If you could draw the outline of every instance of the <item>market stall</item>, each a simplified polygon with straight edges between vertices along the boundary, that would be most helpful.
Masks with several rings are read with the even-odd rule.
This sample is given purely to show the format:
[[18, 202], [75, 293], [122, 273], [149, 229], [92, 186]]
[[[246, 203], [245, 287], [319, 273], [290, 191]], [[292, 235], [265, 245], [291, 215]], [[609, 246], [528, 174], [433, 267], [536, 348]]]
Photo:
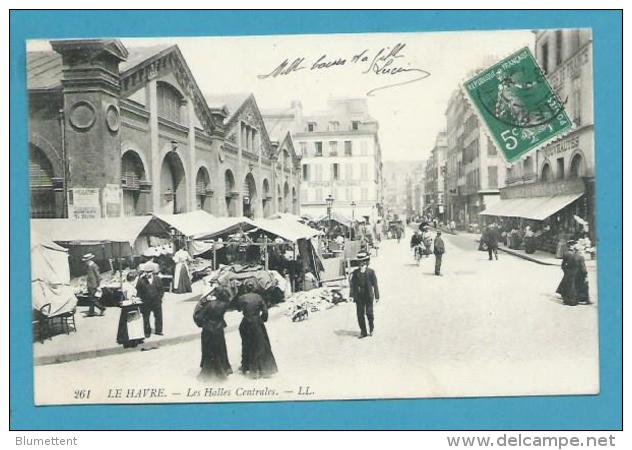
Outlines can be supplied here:
[[34, 232], [48, 237], [49, 239], [67, 250], [70, 276], [70, 286], [77, 296], [80, 305], [87, 304], [86, 289], [85, 264], [81, 261], [84, 254], [91, 253], [95, 255], [94, 260], [99, 267], [101, 273], [102, 303], [108, 306], [116, 306], [121, 299], [120, 287], [127, 272], [135, 268], [146, 251], [168, 242], [170, 237], [169, 230], [150, 216], [134, 216], [129, 217], [75, 220], [65, 219], [31, 219], [31, 228]]
[[31, 265], [32, 309], [40, 312], [45, 305], [51, 305], [46, 307], [46, 314], [51, 317], [71, 313], [77, 305], [77, 300], [70, 286], [70, 273], [68, 259], [68, 251], [40, 233], [32, 230], [30, 247]]
[[[265, 235], [263, 242], [265, 246], [265, 255], [266, 265], [274, 269], [289, 269], [291, 278], [293, 290], [308, 289], [312, 283], [316, 285], [320, 283], [321, 275], [324, 270], [322, 259], [318, 250], [319, 246], [318, 241], [322, 235], [321, 231], [303, 224], [291, 218], [281, 218], [277, 219], [260, 219], [254, 222]], [[275, 267], [278, 259], [281, 259], [280, 267]], [[281, 255], [279, 245], [286, 250]], [[288, 261], [284, 268], [283, 260]]]
[[333, 239], [337, 236], [349, 237], [354, 238], [356, 232], [353, 220], [339, 213], [332, 211], [330, 214], [319, 217], [316, 221], [317, 225], [326, 229], [326, 234], [328, 238]]

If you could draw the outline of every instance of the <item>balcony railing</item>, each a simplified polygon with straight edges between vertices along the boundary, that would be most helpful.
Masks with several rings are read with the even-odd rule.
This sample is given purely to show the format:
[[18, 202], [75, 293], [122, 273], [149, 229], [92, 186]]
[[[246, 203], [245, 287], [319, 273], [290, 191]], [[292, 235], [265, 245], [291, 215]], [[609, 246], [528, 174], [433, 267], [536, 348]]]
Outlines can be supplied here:
[[140, 191], [140, 186], [141, 180], [137, 175], [133, 174], [128, 174], [121, 177], [121, 186], [123, 190], [127, 190]]
[[205, 183], [197, 183], [196, 186], [196, 195], [199, 196], [212, 196], [213, 194], [213, 190], [208, 187]]

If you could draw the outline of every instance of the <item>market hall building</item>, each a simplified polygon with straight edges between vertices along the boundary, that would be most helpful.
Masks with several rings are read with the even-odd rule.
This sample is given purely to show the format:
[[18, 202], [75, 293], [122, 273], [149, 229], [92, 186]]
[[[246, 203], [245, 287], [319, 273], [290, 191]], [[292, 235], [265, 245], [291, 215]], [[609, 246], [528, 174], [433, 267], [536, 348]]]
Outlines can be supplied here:
[[70, 40], [50, 41], [52, 51], [27, 51], [27, 82], [29, 97], [29, 162], [32, 218], [90, 218], [132, 216], [154, 213], [171, 214], [202, 210], [218, 216], [266, 217], [277, 212], [299, 213], [300, 163], [289, 134], [278, 143], [270, 140], [254, 96], [244, 96], [239, 104], [209, 104], [176, 45], [127, 48], [117, 39], [104, 40]]

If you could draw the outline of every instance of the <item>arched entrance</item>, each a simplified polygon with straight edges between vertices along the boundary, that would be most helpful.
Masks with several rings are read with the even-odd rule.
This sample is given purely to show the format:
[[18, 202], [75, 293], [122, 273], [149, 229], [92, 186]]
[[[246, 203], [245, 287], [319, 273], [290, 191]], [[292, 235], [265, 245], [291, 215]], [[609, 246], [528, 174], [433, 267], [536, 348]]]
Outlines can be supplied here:
[[551, 181], [552, 179], [552, 171], [550, 165], [547, 163], [545, 163], [542, 168], [541, 176], [541, 180], [545, 182]]
[[167, 214], [178, 214], [186, 211], [186, 199], [187, 195], [186, 187], [185, 172], [183, 164], [179, 156], [172, 151], [167, 153], [163, 161], [161, 169], [161, 212]]
[[262, 200], [263, 212], [264, 217], [268, 217], [271, 213], [270, 208], [270, 199], [271, 197], [269, 180], [265, 179], [264, 178], [262, 186], [263, 194]]
[[57, 212], [56, 197], [54, 189], [54, 171], [52, 163], [41, 149], [33, 144], [29, 144], [29, 164], [30, 186], [31, 218], [53, 218], [57, 217]]
[[196, 178], [196, 208], [211, 213], [211, 192], [210, 177], [208, 171], [205, 167], [200, 167], [197, 173]]
[[145, 181], [145, 172], [143, 163], [138, 153], [132, 150], [128, 150], [123, 155], [121, 162], [121, 178], [123, 194], [123, 215], [130, 216], [141, 215], [145, 213], [145, 209], [141, 197], [141, 181]]
[[284, 201], [284, 205], [283, 212], [288, 213], [290, 208], [290, 191], [289, 184], [285, 181], [283, 195]]
[[256, 185], [253, 175], [250, 173], [246, 175], [242, 191], [243, 208], [243, 212], [244, 216], [251, 218], [255, 218], [257, 211], [257, 205], [258, 199]]
[[278, 208], [277, 212], [283, 212], [284, 210], [283, 199], [280, 185], [277, 185], [277, 208]]
[[292, 213], [296, 215], [298, 215], [298, 203], [297, 192], [295, 187], [293, 187], [292, 190]]
[[225, 172], [225, 197], [227, 216], [233, 217], [237, 215], [236, 207], [235, 192], [235, 179], [233, 174], [231, 170], [227, 169]]
[[570, 168], [570, 178], [578, 178], [584, 176], [584, 164], [582, 156], [580, 153], [574, 155], [571, 161]]

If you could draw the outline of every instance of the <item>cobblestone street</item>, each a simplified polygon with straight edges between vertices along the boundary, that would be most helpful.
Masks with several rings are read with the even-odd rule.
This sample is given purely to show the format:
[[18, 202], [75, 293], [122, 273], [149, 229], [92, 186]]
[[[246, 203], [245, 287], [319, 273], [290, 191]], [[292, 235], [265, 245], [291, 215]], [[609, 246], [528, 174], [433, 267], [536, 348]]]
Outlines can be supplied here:
[[[375, 309], [377, 331], [373, 337], [359, 340], [354, 304], [345, 303], [311, 315], [307, 321], [293, 323], [284, 314], [274, 314], [267, 326], [280, 373], [269, 379], [251, 380], [236, 372], [225, 383], [202, 385], [196, 379], [199, 370], [200, 342], [194, 341], [160, 347], [155, 349], [35, 367], [35, 394], [40, 403], [75, 402], [76, 390], [90, 389], [90, 402], [222, 401], [349, 398], [424, 397], [594, 393], [598, 392], [598, 359], [596, 271], [589, 269], [592, 306], [565, 307], [554, 291], [562, 275], [559, 267], [541, 265], [501, 253], [498, 261], [488, 261], [486, 253], [477, 251], [471, 236], [445, 235], [446, 249], [441, 277], [434, 276], [434, 257], [425, 258], [417, 268], [408, 248], [408, 239], [383, 241], [379, 255], [370, 262], [378, 275], [382, 297]], [[235, 372], [240, 364], [241, 343], [238, 331], [232, 330], [226, 336], [230, 361]], [[159, 397], [124, 398], [130, 388], [163, 388]], [[123, 398], [107, 400], [109, 389], [123, 389]], [[49, 379], [63, 380], [51, 386]], [[214, 388], [203, 395], [205, 387]], [[189, 315], [179, 320], [190, 321]]]

